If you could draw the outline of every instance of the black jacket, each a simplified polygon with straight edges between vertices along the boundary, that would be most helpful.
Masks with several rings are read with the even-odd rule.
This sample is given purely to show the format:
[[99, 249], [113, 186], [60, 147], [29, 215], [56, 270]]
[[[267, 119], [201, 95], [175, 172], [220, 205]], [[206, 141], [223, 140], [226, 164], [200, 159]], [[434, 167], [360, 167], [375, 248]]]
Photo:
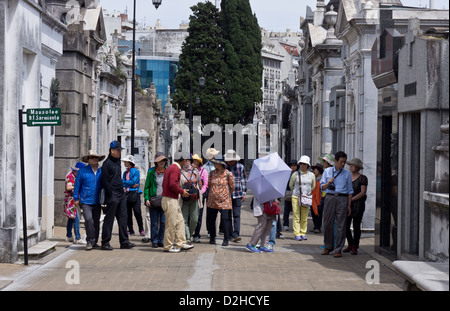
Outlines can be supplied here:
[[115, 197], [122, 196], [124, 192], [122, 177], [121, 170], [121, 164], [120, 159], [116, 159], [110, 154], [103, 164], [102, 167], [102, 178], [103, 186], [105, 190], [105, 201], [108, 202], [110, 198]]

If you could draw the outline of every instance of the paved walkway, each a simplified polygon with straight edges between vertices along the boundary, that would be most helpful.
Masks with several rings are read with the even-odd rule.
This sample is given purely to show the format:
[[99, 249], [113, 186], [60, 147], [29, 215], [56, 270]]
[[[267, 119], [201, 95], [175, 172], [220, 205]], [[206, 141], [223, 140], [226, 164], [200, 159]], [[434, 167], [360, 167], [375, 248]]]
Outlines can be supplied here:
[[85, 252], [84, 247], [64, 242], [65, 228], [55, 228], [55, 234], [60, 240], [57, 251], [37, 261], [30, 260], [28, 267], [18, 264], [0, 264], [0, 289], [10, 291], [96, 290], [123, 291], [150, 290], [183, 291], [337, 291], [402, 291], [403, 279], [395, 273], [389, 260], [373, 252], [374, 237], [362, 238], [360, 251], [357, 256], [346, 254], [341, 258], [321, 255], [321, 247], [323, 240], [323, 234], [308, 233], [308, 241], [295, 241], [292, 231], [284, 232], [286, 239], [276, 239], [275, 252], [255, 254], [248, 252], [245, 247], [253, 232], [256, 221], [249, 207], [248, 199], [242, 210], [242, 240], [239, 244], [231, 242], [228, 247], [221, 247], [221, 235], [217, 239], [217, 245], [210, 245], [203, 227], [201, 243], [195, 245], [194, 249], [177, 253], [162, 252], [162, 248], [153, 249], [149, 244], [142, 243], [140, 236], [130, 237], [137, 246], [130, 250], [119, 250], [118, 235], [113, 235], [112, 246], [116, 248], [112, 251], [93, 250]]

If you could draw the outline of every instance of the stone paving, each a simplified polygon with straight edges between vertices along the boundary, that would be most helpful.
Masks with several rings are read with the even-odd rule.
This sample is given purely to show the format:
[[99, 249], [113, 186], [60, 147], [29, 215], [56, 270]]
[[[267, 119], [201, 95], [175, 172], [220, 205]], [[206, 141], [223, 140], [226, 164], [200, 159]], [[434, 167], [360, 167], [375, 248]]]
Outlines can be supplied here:
[[129, 239], [137, 245], [132, 250], [119, 249], [118, 236], [114, 235], [112, 241], [113, 251], [105, 251], [99, 250], [85, 251], [83, 246], [72, 244], [64, 241], [65, 228], [55, 228], [55, 234], [60, 241], [55, 252], [39, 260], [29, 260], [29, 267], [19, 264], [0, 264], [0, 290], [9, 291], [132, 291], [317, 291], [401, 291], [404, 279], [394, 272], [391, 261], [373, 252], [374, 237], [363, 237], [358, 255], [345, 254], [342, 258], [321, 255], [321, 247], [323, 240], [323, 234], [308, 233], [308, 241], [295, 241], [292, 231], [284, 231], [285, 239], [277, 239], [274, 253], [252, 254], [244, 248], [251, 236], [256, 222], [249, 207], [249, 199], [242, 208], [241, 233], [242, 241], [238, 243], [231, 242], [227, 247], [221, 246], [222, 239], [219, 235], [215, 245], [209, 245], [206, 231], [203, 227], [201, 243], [196, 243], [194, 249], [177, 253], [168, 253], [141, 242], [141, 236], [134, 236]]

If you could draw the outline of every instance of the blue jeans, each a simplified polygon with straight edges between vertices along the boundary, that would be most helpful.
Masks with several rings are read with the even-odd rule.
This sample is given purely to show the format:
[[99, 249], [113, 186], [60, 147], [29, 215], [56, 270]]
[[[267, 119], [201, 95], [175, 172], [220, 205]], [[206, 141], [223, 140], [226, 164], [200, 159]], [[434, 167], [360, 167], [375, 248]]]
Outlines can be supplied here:
[[[268, 244], [272, 245], [272, 246], [276, 244], [275, 242], [276, 234], [278, 230], [277, 229], [277, 221], [275, 220], [273, 220], [272, 224], [272, 228], [271, 230]], [[279, 223], [279, 219], [278, 217], [278, 221]]]
[[67, 230], [66, 237], [71, 238], [72, 236], [72, 228], [73, 228], [75, 236], [76, 241], [77, 240], [81, 239], [80, 232], [80, 222], [79, 213], [81, 212], [79, 208], [76, 215], [76, 216], [74, 219], [68, 218], [67, 225]]
[[154, 243], [163, 243], [164, 241], [165, 223], [166, 219], [165, 218], [165, 214], [162, 208], [149, 208], [150, 217], [151, 225], [150, 232], [151, 230], [151, 242]]

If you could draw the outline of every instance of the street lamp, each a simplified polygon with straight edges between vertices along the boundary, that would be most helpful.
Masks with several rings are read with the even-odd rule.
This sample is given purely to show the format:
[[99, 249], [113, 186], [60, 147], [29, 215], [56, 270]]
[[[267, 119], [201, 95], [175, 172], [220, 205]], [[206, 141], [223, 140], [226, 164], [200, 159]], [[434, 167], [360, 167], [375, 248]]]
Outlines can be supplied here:
[[[132, 88], [131, 97], [132, 95], [131, 102], [131, 145], [130, 147], [131, 151], [131, 155], [135, 155], [135, 97], [135, 89], [136, 85], [135, 76], [136, 67], [135, 62], [135, 53], [136, 47], [135, 48], [136, 25], [136, 0], [134, 0], [133, 11], [133, 33], [132, 56]], [[162, 0], [151, 0], [156, 9], [162, 4]]]
[[[193, 124], [192, 105], [192, 94], [193, 90], [192, 81], [192, 77], [191, 75], [190, 86], [190, 98], [189, 113], [189, 117], [190, 145], [190, 152], [192, 155], [193, 151]], [[205, 79], [203, 76], [199, 78], [199, 83], [200, 87], [203, 87], [205, 84]], [[196, 100], [197, 104], [201, 103], [200, 102], [200, 100], [198, 96]]]

